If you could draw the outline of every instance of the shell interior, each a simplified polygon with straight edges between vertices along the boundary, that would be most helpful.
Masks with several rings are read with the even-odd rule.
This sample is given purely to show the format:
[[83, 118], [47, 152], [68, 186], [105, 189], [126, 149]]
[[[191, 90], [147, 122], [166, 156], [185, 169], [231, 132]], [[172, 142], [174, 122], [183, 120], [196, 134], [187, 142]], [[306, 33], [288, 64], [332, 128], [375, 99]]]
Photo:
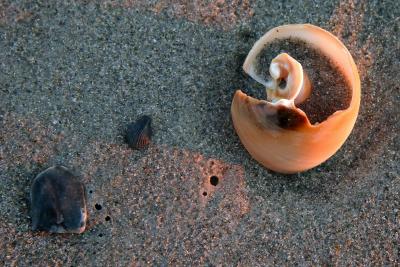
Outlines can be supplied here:
[[336, 111], [348, 109], [351, 101], [352, 93], [349, 83], [346, 78], [334, 63], [317, 49], [296, 38], [289, 38], [291, 39], [274, 40], [258, 54], [255, 60], [255, 74], [265, 80], [271, 80], [268, 70], [271, 62], [275, 56], [281, 53], [287, 53], [301, 64], [305, 73], [306, 73], [311, 84], [311, 92], [309, 96], [300, 103], [296, 103], [296, 106], [305, 112], [311, 124], [319, 123], [325, 120]]

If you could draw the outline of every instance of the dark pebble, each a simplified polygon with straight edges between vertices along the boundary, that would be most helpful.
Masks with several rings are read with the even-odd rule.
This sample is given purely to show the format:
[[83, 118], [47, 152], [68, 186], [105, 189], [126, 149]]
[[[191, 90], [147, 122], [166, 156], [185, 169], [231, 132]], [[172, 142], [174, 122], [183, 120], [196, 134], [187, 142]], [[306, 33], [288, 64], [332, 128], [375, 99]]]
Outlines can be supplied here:
[[46, 231], [54, 233], [81, 233], [85, 230], [87, 214], [86, 207], [86, 196], [84, 186], [79, 179], [66, 168], [62, 166], [56, 166], [47, 169], [38, 175], [33, 181], [31, 188], [31, 206], [32, 230]]
[[126, 140], [129, 146], [134, 149], [141, 149], [147, 146], [150, 142], [152, 135], [151, 123], [151, 119], [149, 116], [145, 115], [141, 117], [137, 120], [137, 121], [128, 125], [128, 127], [126, 135]]

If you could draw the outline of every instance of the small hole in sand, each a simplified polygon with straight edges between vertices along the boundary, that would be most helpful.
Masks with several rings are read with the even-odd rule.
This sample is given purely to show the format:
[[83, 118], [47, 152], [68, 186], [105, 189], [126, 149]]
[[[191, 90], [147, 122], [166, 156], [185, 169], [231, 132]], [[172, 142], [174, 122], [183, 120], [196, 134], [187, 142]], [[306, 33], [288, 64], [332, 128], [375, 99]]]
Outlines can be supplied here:
[[105, 221], [110, 221], [111, 217], [110, 219], [110, 216], [106, 216], [105, 219]]
[[217, 176], [212, 176], [211, 175], [210, 180], [211, 185], [216, 186], [218, 185], [219, 180]]
[[102, 237], [104, 235], [101, 233], [97, 236]]
[[207, 192], [203, 192], [203, 196], [207, 196]]
[[100, 204], [96, 203], [95, 206], [96, 211], [97, 210], [101, 210], [102, 208], [102, 206]]
[[89, 190], [89, 193], [92, 194], [94, 192], [91, 190]]

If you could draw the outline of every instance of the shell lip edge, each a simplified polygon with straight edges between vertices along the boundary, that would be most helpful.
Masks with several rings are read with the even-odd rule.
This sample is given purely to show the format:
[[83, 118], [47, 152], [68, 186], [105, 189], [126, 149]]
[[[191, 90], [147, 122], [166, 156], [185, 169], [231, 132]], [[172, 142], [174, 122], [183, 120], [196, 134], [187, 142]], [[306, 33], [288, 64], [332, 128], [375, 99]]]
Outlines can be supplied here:
[[[234, 97], [232, 103], [233, 104], [236, 103], [239, 105], [245, 105], [250, 107], [252, 106], [256, 106], [257, 104], [266, 105], [277, 111], [281, 109], [285, 109], [294, 111], [295, 112], [300, 116], [302, 116], [304, 121], [302, 124], [303, 127], [312, 128], [314, 125], [310, 122], [308, 117], [306, 113], [301, 109], [297, 107], [292, 103], [286, 99], [282, 99], [276, 102], [270, 102], [266, 100], [262, 99], [258, 99], [251, 96], [247, 94], [240, 89], [237, 89], [234, 95]], [[282, 127], [280, 128], [287, 130], [289, 130]], [[234, 108], [232, 104], [232, 106], [232, 112]]]

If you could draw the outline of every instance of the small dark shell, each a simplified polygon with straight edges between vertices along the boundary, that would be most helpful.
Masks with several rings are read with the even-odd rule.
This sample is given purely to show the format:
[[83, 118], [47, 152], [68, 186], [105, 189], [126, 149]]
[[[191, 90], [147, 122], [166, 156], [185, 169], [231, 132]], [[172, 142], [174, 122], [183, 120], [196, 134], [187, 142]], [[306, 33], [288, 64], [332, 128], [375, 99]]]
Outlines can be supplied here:
[[72, 174], [68, 169], [62, 166], [56, 166], [47, 169], [38, 175], [33, 181], [31, 188], [31, 206], [32, 228], [34, 230], [48, 231], [54, 233], [81, 233], [85, 230], [87, 217], [86, 204], [86, 196], [84, 186], [77, 177]]
[[145, 115], [141, 117], [137, 120], [137, 121], [128, 125], [128, 127], [126, 135], [126, 140], [129, 146], [134, 149], [141, 149], [148, 145], [150, 142], [152, 136], [151, 119], [149, 116]]

